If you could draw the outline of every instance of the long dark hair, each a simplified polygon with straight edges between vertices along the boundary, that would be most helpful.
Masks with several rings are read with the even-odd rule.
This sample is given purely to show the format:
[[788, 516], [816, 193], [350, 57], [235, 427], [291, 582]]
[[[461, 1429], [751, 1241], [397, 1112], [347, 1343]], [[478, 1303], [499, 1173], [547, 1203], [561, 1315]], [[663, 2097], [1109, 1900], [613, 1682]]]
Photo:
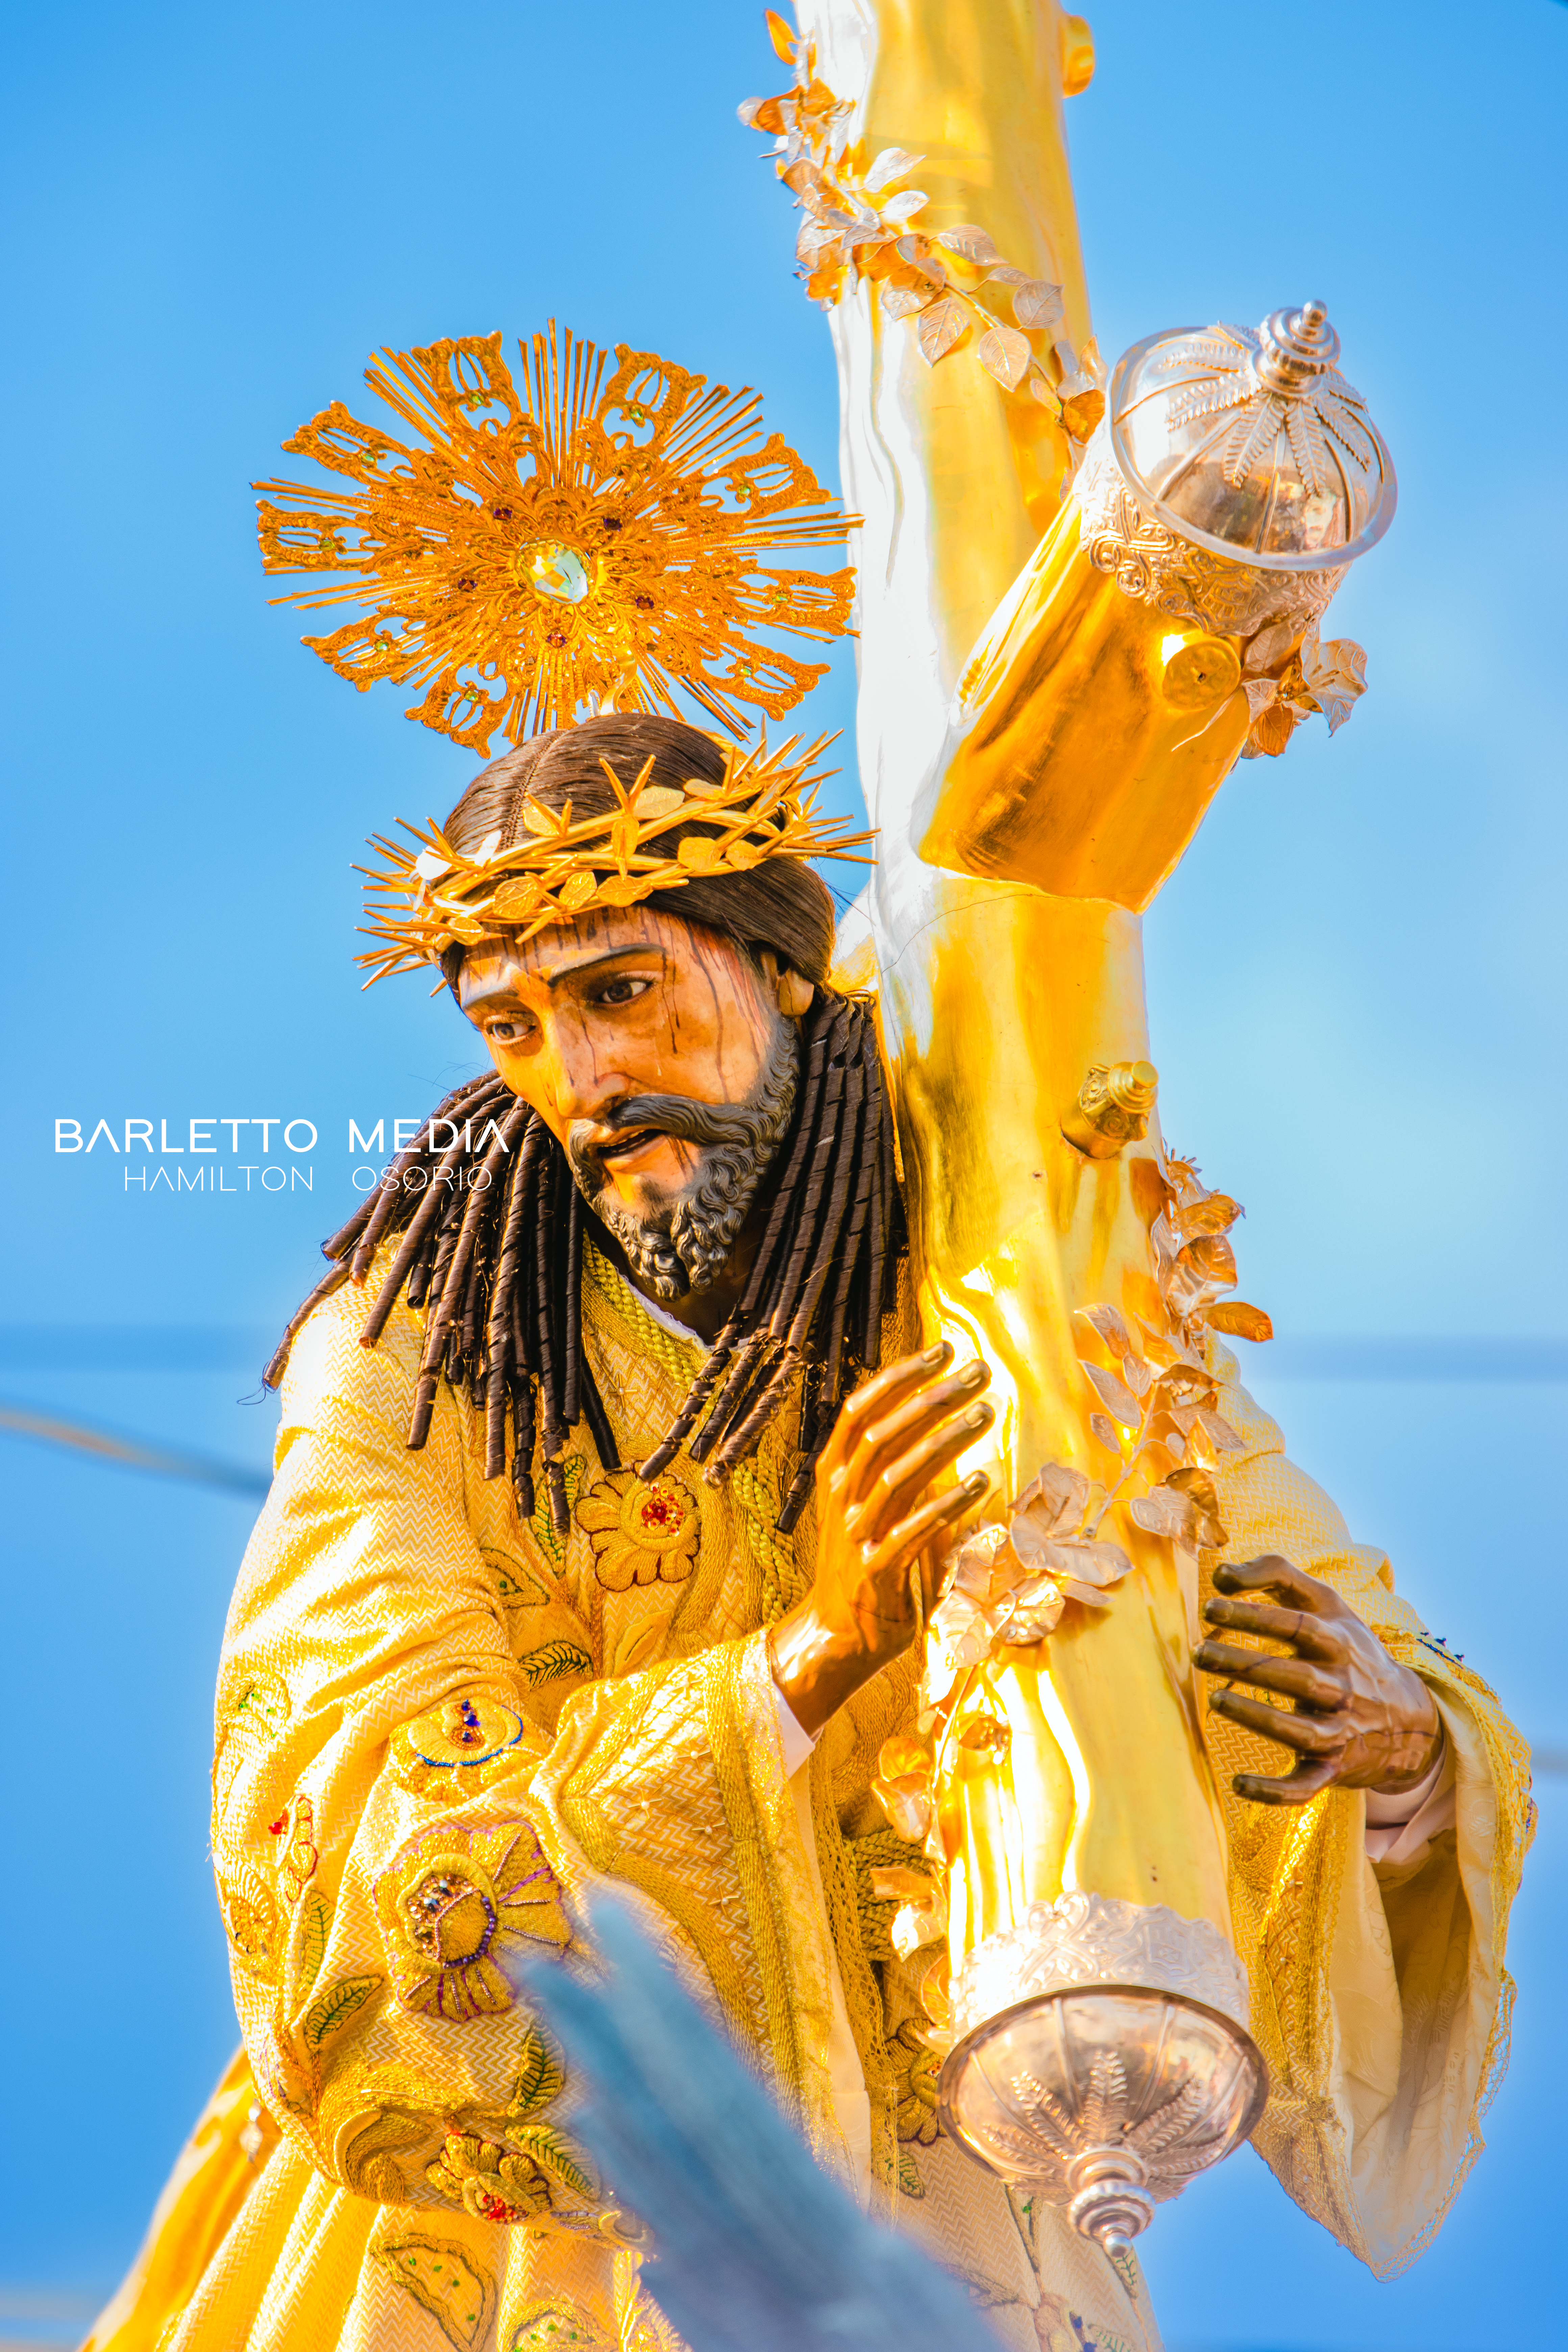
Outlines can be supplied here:
[[[903, 1243], [890, 1116], [871, 1007], [825, 986], [833, 933], [831, 898], [809, 867], [781, 857], [743, 874], [700, 879], [649, 902], [754, 948], [767, 946], [817, 988], [802, 1026], [795, 1114], [757, 1202], [764, 1230], [744, 1295], [721, 1330], [668, 1433], [638, 1473], [655, 1478], [683, 1444], [712, 1481], [752, 1453], [799, 1381], [801, 1461], [778, 1517], [783, 1533], [795, 1526], [844, 1396], [880, 1359], [881, 1328]], [[382, 1244], [402, 1234], [360, 1338], [374, 1347], [401, 1294], [426, 1320], [407, 1444], [425, 1444], [440, 1381], [466, 1388], [486, 1418], [486, 1478], [500, 1476], [510, 1467], [521, 1515], [532, 1516], [537, 1443], [553, 1527], [564, 1536], [569, 1512], [563, 1462], [568, 1430], [585, 1420], [605, 1468], [621, 1467], [612, 1430], [581, 1342], [581, 1287], [584, 1236], [601, 1231], [551, 1129], [491, 1072], [450, 1094], [346, 1225], [322, 1246], [332, 1268], [295, 1315], [264, 1378], [280, 1381], [293, 1339], [313, 1308], [351, 1277], [363, 1281]], [[603, 752], [628, 782], [652, 751], [658, 782], [722, 771], [713, 741], [675, 720], [632, 714], [600, 719], [526, 744], [481, 772], [445, 828], [459, 847], [519, 824], [524, 794], [592, 814], [593, 794], [614, 797], [597, 762]], [[460, 950], [447, 972], [455, 991]]]

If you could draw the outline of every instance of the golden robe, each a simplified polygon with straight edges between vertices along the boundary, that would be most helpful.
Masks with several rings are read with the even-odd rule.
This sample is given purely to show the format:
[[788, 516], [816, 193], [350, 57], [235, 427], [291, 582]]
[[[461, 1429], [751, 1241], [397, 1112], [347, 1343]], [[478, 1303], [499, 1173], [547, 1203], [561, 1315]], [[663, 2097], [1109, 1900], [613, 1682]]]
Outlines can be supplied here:
[[[483, 1479], [484, 1432], [466, 1397], [444, 1387], [424, 1451], [405, 1445], [422, 1319], [400, 1305], [374, 1351], [358, 1346], [365, 1297], [349, 1287], [320, 1307], [297, 1340], [284, 1387], [275, 1481], [242, 1568], [226, 1633], [217, 1703], [213, 1850], [246, 2048], [227, 2072], [167, 2188], [139, 2263], [89, 2341], [89, 2352], [542, 2351], [560, 2345], [670, 2352], [676, 2339], [639, 2285], [636, 2230], [571, 2138], [571, 2084], [510, 1993], [508, 1950], [570, 1950], [585, 1895], [613, 1883], [795, 2118], [819, 2158], [960, 2273], [1016, 2352], [1152, 2352], [1159, 2340], [1134, 2260], [1113, 2263], [1052, 2210], [992, 2179], [940, 2136], [912, 1981], [894, 1955], [871, 1868], [919, 1858], [891, 1833], [868, 1793], [879, 1747], [910, 1714], [913, 1664], [889, 1668], [833, 1720], [793, 1783], [787, 1780], [763, 1630], [807, 1589], [816, 1540], [809, 1511], [792, 1539], [773, 1527], [794, 1464], [788, 1425], [775, 1422], [755, 1460], [714, 1489], [682, 1453], [652, 1488], [600, 1467], [585, 1435], [569, 1465], [570, 1532], [518, 1518], [506, 1482]], [[1225, 1411], [1248, 1442], [1220, 1484], [1232, 1557], [1278, 1549], [1333, 1581], [1436, 1692], [1458, 1763], [1458, 1822], [1418, 1864], [1379, 1879], [1363, 1853], [1362, 1796], [1332, 1790], [1298, 1812], [1226, 1801], [1236, 1922], [1274, 2089], [1257, 2142], [1292, 2195], [1376, 2267], [1395, 2266], [1436, 2226], [1476, 2147], [1478, 2114], [1505, 2056], [1504, 1922], [1525, 1840], [1524, 1752], [1477, 1677], [1427, 1640], [1378, 1555], [1355, 1548], [1326, 1497], [1283, 1458], [1279, 1433], [1238, 1390], [1230, 1359]], [[641, 1459], [669, 1423], [700, 1360], [591, 1250], [584, 1284], [584, 1342], [626, 1461]], [[1215, 1718], [1208, 1725], [1219, 1777], [1278, 1752]]]

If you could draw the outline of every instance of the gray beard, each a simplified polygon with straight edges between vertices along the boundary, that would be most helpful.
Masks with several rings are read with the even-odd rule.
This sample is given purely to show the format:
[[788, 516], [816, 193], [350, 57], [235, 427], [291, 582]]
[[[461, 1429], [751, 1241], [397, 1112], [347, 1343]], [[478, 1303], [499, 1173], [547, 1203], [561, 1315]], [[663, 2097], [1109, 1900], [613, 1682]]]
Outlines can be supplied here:
[[595, 1150], [585, 1142], [591, 1123], [574, 1123], [566, 1139], [567, 1155], [577, 1187], [620, 1248], [634, 1276], [663, 1302], [707, 1289], [722, 1276], [738, 1235], [790, 1121], [797, 1091], [798, 1044], [795, 1024], [780, 1021], [757, 1084], [742, 1104], [716, 1106], [673, 1094], [629, 1097], [603, 1123], [622, 1130], [650, 1127], [704, 1146], [699, 1178], [692, 1187], [640, 1216], [623, 1206]]

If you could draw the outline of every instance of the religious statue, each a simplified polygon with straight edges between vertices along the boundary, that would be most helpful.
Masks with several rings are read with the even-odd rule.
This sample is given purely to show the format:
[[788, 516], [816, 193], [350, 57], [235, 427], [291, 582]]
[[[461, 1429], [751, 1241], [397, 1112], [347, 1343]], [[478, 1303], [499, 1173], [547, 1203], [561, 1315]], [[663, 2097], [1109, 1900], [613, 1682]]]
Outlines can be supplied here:
[[[283, 1400], [275, 1479], [234, 1596], [217, 1695], [213, 1853], [245, 2042], [179, 2165], [138, 2266], [92, 2339], [99, 2352], [677, 2346], [639, 2278], [643, 2228], [574, 2135], [572, 2072], [521, 1989], [538, 1957], [592, 1984], [591, 1901], [615, 1892], [829, 2168], [959, 2277], [1004, 2346], [1151, 2352], [1159, 2341], [1133, 2243], [1157, 2204], [1248, 2136], [1293, 2197], [1379, 2271], [1407, 2262], [1442, 2222], [1507, 2051], [1504, 1928], [1531, 1824], [1526, 1753], [1479, 1677], [1431, 1636], [1243, 1390], [1226, 1338], [1265, 1339], [1267, 1316], [1235, 1298], [1234, 1202], [1164, 1147], [1144, 1023], [1139, 921], [1237, 757], [1278, 755], [1310, 712], [1342, 720], [1365, 680], [1360, 649], [1320, 634], [1332, 589], [1393, 514], [1394, 470], [1320, 302], [1140, 343], [1106, 380], [1089, 331], [1060, 114], [1093, 66], [1088, 28], [1047, 0], [805, 0], [798, 31], [771, 19], [791, 89], [746, 107], [803, 208], [801, 265], [839, 353], [847, 515], [742, 398], [649, 354], [538, 334], [514, 378], [498, 334], [383, 355], [369, 375], [408, 442], [331, 406], [288, 446], [336, 478], [261, 487], [268, 567], [313, 575], [296, 601], [365, 608], [310, 645], [352, 683], [412, 682], [416, 716], [486, 761], [447, 818], [375, 843], [368, 975], [433, 971], [488, 1066], [440, 1104], [339, 1234], [268, 1373]], [[820, 813], [824, 746], [766, 737], [822, 672], [778, 640], [831, 636], [859, 631], [859, 757], [875, 839]], [[863, 856], [872, 877], [844, 922], [814, 864]], [[858, 574], [765, 563], [855, 534]]]

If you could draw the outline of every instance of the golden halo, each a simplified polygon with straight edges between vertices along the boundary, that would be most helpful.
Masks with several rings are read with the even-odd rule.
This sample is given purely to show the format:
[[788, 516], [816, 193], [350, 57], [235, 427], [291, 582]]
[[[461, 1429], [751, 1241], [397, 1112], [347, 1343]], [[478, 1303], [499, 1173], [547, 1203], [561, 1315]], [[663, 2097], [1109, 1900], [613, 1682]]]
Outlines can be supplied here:
[[303, 640], [358, 688], [388, 678], [427, 689], [408, 714], [483, 756], [498, 730], [510, 741], [605, 708], [681, 713], [682, 692], [731, 732], [748, 731], [747, 707], [781, 718], [826, 671], [756, 639], [756, 629], [829, 641], [847, 629], [855, 573], [765, 567], [762, 556], [779, 548], [842, 545], [850, 523], [799, 456], [776, 435], [763, 436], [758, 395], [729, 391], [654, 355], [617, 344], [614, 356], [553, 325], [524, 348], [521, 384], [506, 366], [500, 333], [380, 354], [365, 381], [420, 438], [406, 446], [333, 403], [283, 446], [348, 479], [346, 488], [258, 482], [261, 548], [268, 572], [351, 574], [276, 600], [306, 610], [354, 602], [370, 609], [328, 635]]

